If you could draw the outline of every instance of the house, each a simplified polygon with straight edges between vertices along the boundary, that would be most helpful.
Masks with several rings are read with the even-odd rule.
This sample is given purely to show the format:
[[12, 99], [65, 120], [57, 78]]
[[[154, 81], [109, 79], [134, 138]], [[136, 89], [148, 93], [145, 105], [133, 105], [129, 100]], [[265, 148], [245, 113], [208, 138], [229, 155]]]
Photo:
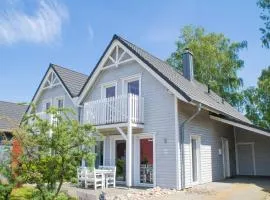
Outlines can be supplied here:
[[[27, 106], [10, 102], [0, 101], [0, 162], [4, 160], [6, 155], [4, 152], [4, 148], [2, 148], [6, 145], [5, 141], [9, 141], [13, 138], [13, 134], [14, 130], [18, 128], [27, 108]], [[12, 147], [13, 163], [16, 162], [16, 159], [21, 150], [20, 146], [16, 140], [12, 140]]]
[[[89, 77], [55, 65], [50, 66], [33, 99], [38, 108], [38, 112], [42, 112], [52, 105], [70, 106], [77, 109], [78, 119], [82, 123], [92, 123], [104, 137], [96, 150], [98, 164], [105, 165], [117, 165], [117, 182], [126, 184], [128, 186], [157, 186], [181, 189], [195, 185], [223, 179], [236, 175], [249, 175], [270, 176], [270, 155], [270, 131], [255, 126], [245, 117], [207, 87], [194, 79], [193, 70], [193, 56], [187, 49], [183, 56], [184, 69], [182, 74], [165, 62], [152, 55], [141, 48], [120, 37], [115, 35], [111, 41]], [[59, 103], [59, 96], [64, 98], [64, 103]], [[71, 86], [76, 88], [74, 92]]]

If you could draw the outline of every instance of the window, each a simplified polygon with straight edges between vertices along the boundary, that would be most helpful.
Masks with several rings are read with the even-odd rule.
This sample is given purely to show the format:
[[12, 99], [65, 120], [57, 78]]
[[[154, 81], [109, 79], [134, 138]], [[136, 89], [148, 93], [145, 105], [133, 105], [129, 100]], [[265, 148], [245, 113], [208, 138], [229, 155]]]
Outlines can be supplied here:
[[106, 95], [105, 96], [106, 98], [115, 97], [115, 92], [116, 94], [115, 87], [116, 86], [110, 86], [112, 87], [107, 87], [106, 90]]
[[64, 99], [60, 98], [58, 98], [57, 101], [57, 108], [61, 109], [64, 108]]
[[126, 77], [122, 79], [122, 89], [123, 87], [122, 93], [123, 95], [130, 94], [136, 95], [140, 96], [141, 94], [141, 74], [137, 74], [129, 77]]
[[50, 99], [46, 100], [44, 100], [43, 103], [43, 112], [45, 112], [50, 108], [52, 104], [52, 100]]
[[111, 82], [102, 84], [101, 89], [101, 98], [108, 98], [117, 96], [117, 81], [113, 81]]
[[128, 94], [132, 94], [139, 95], [140, 93], [139, 89], [140, 91], [139, 85], [139, 80], [135, 80], [135, 81], [128, 82], [127, 89], [128, 87]]

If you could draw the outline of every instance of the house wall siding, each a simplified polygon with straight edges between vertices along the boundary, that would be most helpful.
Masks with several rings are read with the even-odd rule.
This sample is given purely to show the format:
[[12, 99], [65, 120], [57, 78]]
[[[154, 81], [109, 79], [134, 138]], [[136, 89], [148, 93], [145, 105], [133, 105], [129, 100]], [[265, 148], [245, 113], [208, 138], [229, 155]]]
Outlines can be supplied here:
[[44, 89], [39, 97], [37, 102], [36, 105], [37, 112], [42, 112], [43, 110], [43, 106], [44, 100], [51, 100], [53, 106], [57, 106], [57, 103], [56, 98], [59, 97], [64, 97], [64, 107], [73, 109], [75, 111], [75, 115], [73, 117], [76, 119], [78, 119], [78, 109], [74, 104], [69, 96], [61, 84], [51, 88]]
[[[188, 187], [192, 185], [191, 154], [191, 150], [190, 139], [192, 135], [199, 135], [201, 139], [200, 152], [200, 174], [199, 183], [205, 183], [213, 181], [220, 180], [224, 178], [223, 169], [223, 159], [222, 155], [219, 155], [219, 149], [222, 149], [222, 142], [221, 138], [223, 137], [228, 139], [229, 143], [230, 166], [231, 174], [232, 175], [236, 174], [235, 167], [235, 149], [233, 129], [231, 126], [216, 122], [210, 119], [207, 111], [202, 110], [193, 120], [186, 125], [185, 132], [184, 148], [185, 162], [185, 186]], [[197, 112], [195, 107], [182, 102], [179, 102], [178, 110], [179, 114], [179, 126], [181, 126], [182, 122], [190, 117], [193, 113]]]
[[[144, 99], [144, 128], [140, 133], [151, 133], [155, 134], [156, 140], [156, 182], [158, 186], [165, 187], [176, 187], [176, 167], [175, 144], [175, 129], [174, 96], [168, 93], [167, 89], [146, 70], [136, 62], [132, 62], [118, 67], [119, 68], [112, 68], [102, 71], [85, 99], [86, 102], [99, 99], [101, 98], [101, 84], [117, 80], [117, 94], [122, 95], [122, 82], [121, 78], [123, 78], [137, 74], [141, 74], [141, 94]], [[108, 156], [109, 152], [106, 151], [105, 162], [106, 164], [108, 161]]]
[[270, 176], [270, 158], [269, 154], [270, 150], [270, 137], [265, 136], [246, 130], [238, 128], [237, 127], [235, 131], [236, 133], [236, 139], [237, 143], [245, 143], [254, 142], [255, 157], [256, 169], [256, 175], [261, 176]]

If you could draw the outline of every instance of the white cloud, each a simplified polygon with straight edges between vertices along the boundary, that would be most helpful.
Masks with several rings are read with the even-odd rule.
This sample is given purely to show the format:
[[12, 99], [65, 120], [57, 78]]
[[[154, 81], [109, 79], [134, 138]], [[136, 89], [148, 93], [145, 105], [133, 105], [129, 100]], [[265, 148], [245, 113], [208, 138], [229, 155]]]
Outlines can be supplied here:
[[18, 9], [11, 8], [4, 12], [0, 13], [0, 44], [11, 44], [22, 41], [26, 42], [41, 43], [50, 43], [56, 40], [61, 38], [62, 27], [64, 22], [68, 19], [68, 10], [64, 5], [60, 4], [55, 1], [51, 0], [41, 0], [38, 4], [37, 10], [31, 15]]

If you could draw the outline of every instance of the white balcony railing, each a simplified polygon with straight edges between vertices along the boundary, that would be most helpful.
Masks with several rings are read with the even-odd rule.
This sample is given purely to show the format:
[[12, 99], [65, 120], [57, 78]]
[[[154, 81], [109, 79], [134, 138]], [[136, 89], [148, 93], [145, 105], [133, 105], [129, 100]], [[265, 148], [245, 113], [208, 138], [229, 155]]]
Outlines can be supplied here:
[[[84, 123], [89, 123], [93, 125], [102, 125], [128, 122], [129, 116], [132, 123], [140, 124], [144, 122], [144, 99], [139, 96], [130, 94], [128, 95], [124, 95], [115, 97], [107, 98], [102, 99], [85, 103], [84, 106]], [[130, 116], [129, 114], [130, 111]]]

